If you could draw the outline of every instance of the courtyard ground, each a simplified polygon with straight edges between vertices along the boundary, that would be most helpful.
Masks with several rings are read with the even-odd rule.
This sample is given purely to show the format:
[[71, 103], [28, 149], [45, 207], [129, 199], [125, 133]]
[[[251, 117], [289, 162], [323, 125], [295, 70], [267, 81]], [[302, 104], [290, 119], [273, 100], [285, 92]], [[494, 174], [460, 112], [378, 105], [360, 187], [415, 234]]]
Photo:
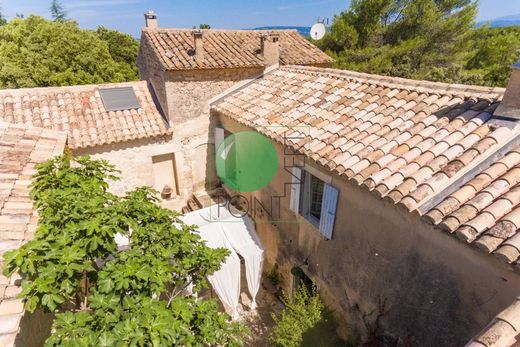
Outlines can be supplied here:
[[[244, 268], [242, 265], [241, 298], [239, 306], [240, 321], [247, 325], [251, 331], [246, 341], [245, 346], [252, 347], [265, 347], [270, 346], [268, 340], [269, 334], [273, 331], [275, 324], [271, 314], [280, 315], [284, 308], [282, 302], [267, 288], [271, 288], [266, 278], [263, 279], [256, 301], [258, 306], [256, 310], [250, 310], [251, 300], [248, 294], [247, 285], [245, 278]], [[323, 320], [318, 323], [315, 327], [304, 334], [302, 347], [332, 347], [347, 346], [347, 344], [338, 337], [330, 314], [325, 314]]]

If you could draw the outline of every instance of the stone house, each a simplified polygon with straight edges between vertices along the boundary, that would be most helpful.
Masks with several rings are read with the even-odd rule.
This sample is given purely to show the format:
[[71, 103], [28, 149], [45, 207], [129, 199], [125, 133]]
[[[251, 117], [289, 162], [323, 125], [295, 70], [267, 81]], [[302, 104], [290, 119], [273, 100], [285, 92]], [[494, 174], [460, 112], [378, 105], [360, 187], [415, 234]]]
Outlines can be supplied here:
[[[192, 196], [203, 196], [220, 183], [212, 173], [208, 142], [214, 142], [210, 133], [209, 101], [222, 93], [240, 88], [280, 64], [298, 64], [314, 66], [328, 66], [333, 62], [330, 58], [294, 31], [264, 31], [208, 30], [197, 32], [190, 30], [158, 29], [155, 14], [147, 13], [138, 61], [141, 81], [96, 85], [0, 90], [0, 255], [31, 239], [37, 222], [28, 193], [35, 165], [63, 152], [67, 147], [76, 155], [90, 155], [95, 158], [107, 160], [121, 170], [121, 181], [110, 182], [110, 190], [119, 195], [138, 186], [149, 185], [162, 192], [162, 203], [165, 207], [180, 211], [189, 202], [195, 203]], [[19, 275], [8, 279], [0, 275], [0, 346], [24, 346], [41, 345], [49, 329], [38, 315], [24, 316], [22, 301], [15, 298], [20, 291]]]
[[483, 347], [516, 345], [520, 327], [520, 278], [518, 273], [520, 256], [520, 111], [520, 70], [516, 66], [508, 89], [453, 85], [380, 76], [321, 68], [284, 66], [214, 102], [210, 112], [228, 134], [240, 131], [257, 131], [271, 139], [278, 153], [278, 170], [269, 186], [252, 193], [229, 192], [254, 219], [267, 253], [267, 272], [277, 263], [285, 290], [293, 290], [300, 280], [315, 281], [322, 297], [335, 314], [344, 337], [357, 341], [387, 341], [404, 346], [460, 346]]
[[148, 11], [145, 15], [146, 26], [142, 31], [140, 50], [137, 61], [140, 79], [148, 81], [152, 87], [167, 118], [167, 123], [173, 128], [178, 129], [178, 135], [174, 129], [174, 137], [183, 139], [183, 145], [190, 149], [190, 153], [185, 157], [186, 162], [195, 157], [191, 164], [191, 182], [182, 184], [192, 187], [193, 194], [198, 195], [213, 190], [218, 181], [209, 168], [212, 153], [208, 151], [208, 143], [213, 142], [209, 114], [209, 103], [220, 95], [242, 86], [263, 75], [266, 70], [281, 65], [331, 66], [333, 60], [294, 30], [220, 30], [216, 29], [202, 30], [158, 28], [157, 14]]
[[[37, 221], [27, 191], [34, 165], [62, 152], [67, 145], [77, 155], [87, 154], [108, 160], [122, 169], [122, 180], [110, 186], [118, 194], [140, 185], [152, 185], [162, 192], [167, 185], [172, 189], [162, 203], [172, 209], [180, 209], [192, 195], [201, 195], [220, 185], [214, 170], [214, 145], [223, 139], [214, 137], [214, 128], [223, 126], [227, 135], [239, 131], [257, 131], [269, 137], [278, 153], [279, 167], [272, 182], [260, 191], [242, 195], [238, 200], [254, 219], [267, 253], [267, 270], [278, 263], [285, 289], [292, 291], [300, 281], [314, 280], [326, 304], [333, 309], [343, 334], [355, 342], [384, 340], [405, 346], [449, 346], [498, 347], [515, 345], [520, 329], [520, 279], [518, 274], [520, 251], [520, 151], [518, 134], [520, 69], [515, 68], [508, 89], [456, 85], [410, 80], [328, 69], [332, 60], [293, 31], [191, 30], [158, 28], [156, 14], [146, 13], [138, 64], [141, 82], [0, 91], [0, 254], [30, 239]], [[40, 333], [24, 313], [21, 301], [13, 298], [20, 291], [18, 277], [0, 277], [0, 345], [34, 345], [45, 335], [43, 325]]]
[[[27, 88], [0, 91], [0, 120], [15, 124], [26, 124], [30, 126], [68, 132], [67, 145], [76, 155], [89, 155], [108, 160], [122, 171], [122, 180], [111, 183], [111, 189], [119, 195], [140, 185], [150, 185], [161, 191], [166, 184], [174, 189], [172, 202], [181, 201], [178, 197], [188, 194], [182, 191], [183, 187], [177, 185], [176, 176], [182, 173], [183, 165], [174, 168], [172, 158], [173, 148], [179, 147], [172, 136], [172, 130], [165, 121], [165, 116], [157, 105], [153, 92], [146, 81], [125, 83], [47, 88]], [[163, 170], [166, 165], [170, 165], [169, 171]]]
[[21, 123], [44, 128], [68, 132], [68, 146], [76, 155], [87, 155], [108, 160], [121, 170], [121, 180], [111, 184], [111, 189], [119, 195], [138, 186], [149, 185], [161, 192], [167, 187], [162, 203], [166, 207], [180, 211], [193, 196], [203, 197], [217, 185], [218, 181], [207, 168], [209, 133], [209, 101], [226, 90], [236, 88], [261, 75], [267, 67], [278, 63], [329, 66], [333, 60], [294, 31], [260, 31], [206, 30], [198, 32], [180, 29], [158, 29], [156, 15], [147, 13], [145, 17], [147, 26], [143, 31], [138, 61], [139, 74], [142, 81], [125, 83], [49, 88], [32, 88], [0, 91], [0, 120], [12, 123]]
[[331, 67], [333, 60], [294, 30], [230, 30], [208, 29], [201, 30], [181, 29], [168, 29], [158, 28], [156, 13], [145, 13], [146, 27], [142, 29], [141, 42], [137, 63], [140, 79], [150, 81], [157, 95], [162, 108], [168, 116], [169, 123], [173, 124], [209, 115], [209, 101], [237, 83], [250, 80], [261, 76], [266, 68], [276, 65], [297, 65]]

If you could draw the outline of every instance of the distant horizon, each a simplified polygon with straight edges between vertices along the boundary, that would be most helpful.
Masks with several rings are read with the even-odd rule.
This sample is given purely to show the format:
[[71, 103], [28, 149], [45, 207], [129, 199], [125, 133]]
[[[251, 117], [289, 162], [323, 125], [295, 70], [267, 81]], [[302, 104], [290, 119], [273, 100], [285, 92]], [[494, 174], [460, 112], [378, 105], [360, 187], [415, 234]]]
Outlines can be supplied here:
[[[328, 18], [331, 23], [333, 16], [348, 8], [350, 0], [266, 0], [259, 2], [255, 0], [246, 1], [232, 0], [216, 2], [209, 0], [198, 0], [187, 2], [176, 0], [63, 0], [62, 2], [70, 18], [77, 21], [82, 28], [91, 29], [103, 26], [125, 32], [135, 37], [139, 37], [141, 29], [144, 25], [143, 13], [150, 9], [155, 10], [158, 16], [159, 27], [189, 28], [203, 24], [208, 24], [214, 28], [239, 29], [251, 29], [259, 27], [285, 26], [290, 27], [308, 27], [315, 23], [318, 18]], [[477, 22], [486, 22], [494, 20], [509, 20], [505, 17], [520, 16], [520, 0], [481, 0], [477, 18]], [[49, 0], [27, 0], [23, 1], [5, 0], [0, 0], [0, 6], [7, 19], [15, 17], [17, 13], [27, 15], [34, 14], [49, 18]]]

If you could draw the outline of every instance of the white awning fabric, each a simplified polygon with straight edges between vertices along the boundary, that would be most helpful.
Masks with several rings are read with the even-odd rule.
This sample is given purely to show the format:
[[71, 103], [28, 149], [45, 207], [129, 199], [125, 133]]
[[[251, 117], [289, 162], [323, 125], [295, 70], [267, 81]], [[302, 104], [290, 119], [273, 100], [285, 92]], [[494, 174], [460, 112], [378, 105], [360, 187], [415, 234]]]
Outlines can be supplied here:
[[238, 308], [240, 292], [240, 259], [225, 236], [220, 230], [216, 230], [213, 226], [208, 224], [199, 228], [198, 231], [202, 239], [206, 241], [206, 245], [211, 248], [226, 248], [231, 251], [230, 255], [227, 257], [219, 270], [208, 277], [208, 281], [214, 289], [221, 301], [227, 305], [232, 311], [231, 315], [233, 319], [238, 319]]
[[[252, 299], [251, 309], [256, 309], [256, 296], [260, 287], [264, 258], [264, 248], [255, 229], [254, 222], [246, 215], [232, 207], [230, 210], [218, 205], [214, 205], [207, 208], [189, 213], [179, 218], [188, 225], [197, 225], [202, 239], [206, 240], [208, 246], [213, 248], [224, 247], [229, 249], [231, 253], [219, 271], [215, 272], [208, 280], [221, 300], [232, 309], [234, 318], [240, 295], [240, 264], [237, 253], [244, 258], [245, 262], [248, 289]], [[238, 261], [238, 268], [235, 262], [235, 256]]]

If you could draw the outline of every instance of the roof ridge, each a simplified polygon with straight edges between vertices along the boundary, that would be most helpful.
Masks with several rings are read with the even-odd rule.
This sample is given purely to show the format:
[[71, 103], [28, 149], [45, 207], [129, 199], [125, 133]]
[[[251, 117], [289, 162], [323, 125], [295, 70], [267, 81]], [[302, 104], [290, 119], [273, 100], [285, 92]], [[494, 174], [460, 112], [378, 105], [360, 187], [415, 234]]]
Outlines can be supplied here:
[[160, 31], [169, 32], [192, 32], [195, 30], [199, 30], [203, 32], [245, 32], [243, 33], [252, 32], [260, 32], [258, 33], [267, 32], [294, 32], [298, 33], [297, 29], [234, 29], [218, 28], [204, 29], [182, 28], [151, 28], [143, 27], [141, 31], [154, 32], [162, 32]]
[[[192, 29], [148, 29], [144, 28], [142, 34], [141, 46], [146, 50], [151, 49], [167, 71], [245, 68], [255, 67], [256, 68], [265, 67], [265, 60], [257, 54], [261, 49], [261, 43], [260, 36], [264, 35], [275, 34], [279, 36], [280, 54], [279, 60], [281, 64], [291, 64], [324, 66], [330, 66], [334, 61], [333, 59], [317, 47], [313, 45], [295, 30], [240, 30], [218, 29], [203, 29], [205, 39], [202, 45], [215, 47], [218, 49], [206, 49], [204, 59], [199, 61], [195, 64], [193, 54], [188, 54], [188, 50], [193, 48]], [[167, 54], [171, 50], [174, 54]], [[219, 49], [226, 46], [228, 49]], [[189, 41], [188, 48], [185, 44]]]
[[458, 84], [452, 84], [448, 83], [423, 80], [417, 80], [359, 72], [350, 70], [344, 70], [332, 68], [321, 68], [305, 66], [287, 65], [279, 68], [288, 71], [294, 70], [300, 72], [309, 72], [315, 74], [344, 77], [353, 79], [365, 83], [400, 89], [413, 90], [422, 93], [450, 95], [496, 100], [501, 98], [505, 92], [505, 88]]
[[116, 82], [97, 84], [74, 85], [64, 86], [58, 86], [36, 87], [14, 88], [0, 89], [0, 95], [6, 93], [19, 93], [31, 91], [47, 91], [62, 90], [73, 89], [78, 90], [98, 88], [109, 87], [126, 86], [147, 84], [147, 81], [143, 80], [138, 81], [120, 82]]

